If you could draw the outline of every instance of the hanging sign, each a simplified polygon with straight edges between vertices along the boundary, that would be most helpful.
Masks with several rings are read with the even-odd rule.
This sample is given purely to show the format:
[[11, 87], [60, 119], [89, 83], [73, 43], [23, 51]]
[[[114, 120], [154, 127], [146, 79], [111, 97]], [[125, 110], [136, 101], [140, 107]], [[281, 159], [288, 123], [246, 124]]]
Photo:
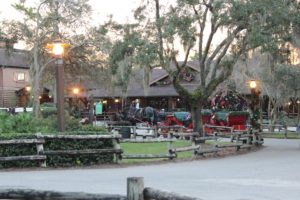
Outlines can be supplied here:
[[97, 101], [95, 108], [95, 114], [97, 115], [98, 114], [102, 114], [103, 108], [103, 104], [98, 102]]

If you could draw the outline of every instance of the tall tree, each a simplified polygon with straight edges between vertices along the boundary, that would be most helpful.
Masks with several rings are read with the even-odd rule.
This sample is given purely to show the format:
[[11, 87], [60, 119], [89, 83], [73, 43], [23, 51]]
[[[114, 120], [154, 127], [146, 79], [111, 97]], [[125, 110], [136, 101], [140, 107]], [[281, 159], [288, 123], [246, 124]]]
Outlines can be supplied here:
[[73, 35], [79, 34], [80, 28], [84, 26], [87, 22], [88, 17], [91, 11], [91, 9], [86, 0], [75, 0], [71, 1], [65, 0], [60, 1], [56, 0], [45, 0], [37, 1], [37, 5], [34, 7], [28, 6], [27, 1], [20, 0], [20, 3], [13, 5], [15, 9], [24, 14], [23, 21], [12, 24], [12, 25], [17, 27], [20, 33], [20, 39], [26, 42], [27, 46], [30, 50], [30, 69], [31, 81], [33, 96], [33, 101], [34, 117], [40, 117], [40, 109], [39, 96], [41, 88], [41, 80], [43, 72], [47, 66], [48, 66], [55, 60], [49, 56], [47, 51], [44, 47], [50, 42], [59, 38], [67, 42], [71, 42], [70, 39]]
[[285, 106], [286, 102], [289, 102], [290, 100], [294, 100], [293, 104], [297, 104], [297, 100], [300, 95], [300, 89], [299, 85], [300, 77], [300, 71], [299, 67], [297, 67], [290, 65], [277, 65], [274, 69], [266, 67], [258, 74], [259, 79], [260, 77], [262, 91], [268, 95], [269, 99], [269, 104], [270, 124], [274, 124], [278, 116], [278, 112], [279, 108]]
[[[256, 50], [273, 52], [278, 50], [279, 44], [284, 43], [290, 39], [291, 28], [297, 14], [297, 5], [296, 1], [288, 0], [261, 0], [257, 1], [247, 0], [179, 0], [167, 6], [163, 7], [158, 0], [148, 1], [143, 5], [136, 9], [135, 14], [136, 20], [138, 20], [142, 38], [146, 38], [148, 42], [140, 46], [140, 49], [147, 49], [151, 45], [155, 47], [156, 60], [151, 65], [156, 66], [158, 62], [168, 73], [178, 94], [186, 100], [191, 107], [194, 129], [193, 131], [202, 132], [201, 111], [203, 104], [220, 84], [222, 84], [232, 73], [233, 67], [241, 57], [247, 56], [249, 52]], [[197, 52], [197, 59], [200, 69], [198, 87], [194, 91], [190, 91], [181, 84], [180, 79], [180, 74], [186, 67], [187, 62], [191, 53], [195, 48]], [[180, 51], [183, 51], [183, 62], [179, 62], [178, 57]], [[170, 62], [176, 63], [175, 69], [170, 68]]]

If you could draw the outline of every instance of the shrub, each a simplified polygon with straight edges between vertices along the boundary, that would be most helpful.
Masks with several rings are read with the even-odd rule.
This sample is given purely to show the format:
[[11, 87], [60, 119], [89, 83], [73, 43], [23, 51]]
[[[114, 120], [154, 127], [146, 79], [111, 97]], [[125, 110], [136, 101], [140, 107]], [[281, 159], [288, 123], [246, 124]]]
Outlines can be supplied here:
[[[44, 145], [44, 151], [55, 150], [68, 150], [99, 149], [106, 149], [113, 148], [113, 143], [112, 139], [92, 139], [88, 140], [64, 139], [46, 139], [46, 143]], [[101, 155], [47, 155], [47, 166], [53, 167], [62, 166], [67, 166], [90, 165], [104, 163], [113, 163], [113, 154], [107, 154]], [[0, 145], [0, 157], [9, 156], [32, 155], [36, 155], [37, 150], [35, 144], [17, 144], [13, 145]], [[0, 162], [0, 168], [15, 167], [28, 167], [39, 166], [39, 162], [27, 161], [16, 161], [12, 162]], [[19, 134], [0, 134], [0, 139], [30, 139], [35, 138], [35, 134]], [[106, 132], [82, 132], [78, 131], [76, 132], [69, 132], [63, 134], [74, 134], [78, 135], [89, 134], [109, 134]]]
[[46, 102], [42, 104], [41, 103], [41, 108], [50, 107], [56, 107], [55, 104], [55, 103], [50, 102]]
[[43, 118], [45, 118], [49, 117], [53, 115], [57, 115], [57, 109], [54, 107], [45, 107], [41, 108], [41, 113]]
[[[109, 149], [113, 148], [113, 143], [112, 139], [98, 139], [82, 140], [70, 139], [66, 140], [60, 139], [47, 139], [44, 148], [46, 150], [74, 150], [74, 149], [78, 150], [89, 149]], [[89, 154], [91, 155], [49, 155], [47, 158], [47, 165], [55, 167], [60, 166], [68, 167], [73, 166], [91, 165], [105, 163], [113, 163], [113, 155], [109, 154], [97, 155]], [[95, 134], [107, 134], [107, 132], [102, 133], [96, 132], [82, 132], [79, 131], [75, 132], [63, 133], [66, 134], [74, 134], [78, 135]]]
[[[0, 145], [0, 157], [12, 156], [31, 155], [36, 155], [37, 152], [35, 144], [17, 144], [13, 145]], [[0, 168], [19, 167], [28, 167], [39, 166], [39, 162], [37, 161], [16, 161], [12, 162], [0, 162]], [[35, 134], [26, 133], [26, 134], [15, 133], [13, 134], [0, 134], [0, 140], [22, 139], [31, 139], [35, 138]]]
[[0, 132], [3, 133], [32, 133], [36, 132], [37, 129], [36, 128], [33, 124], [34, 119], [33, 118], [31, 114], [27, 113], [20, 113], [16, 115], [12, 115], [5, 113], [0, 112]]

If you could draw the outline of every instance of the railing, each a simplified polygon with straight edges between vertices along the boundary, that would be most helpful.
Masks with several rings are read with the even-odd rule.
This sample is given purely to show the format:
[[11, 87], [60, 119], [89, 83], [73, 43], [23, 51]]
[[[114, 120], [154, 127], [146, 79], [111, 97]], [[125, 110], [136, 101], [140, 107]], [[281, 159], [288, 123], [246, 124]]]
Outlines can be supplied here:
[[[199, 137], [199, 133], [182, 133], [173, 131], [169, 131], [166, 138], [145, 138], [137, 139], [136, 137], [128, 139], [121, 139], [120, 142], [123, 143], [158, 143], [163, 142], [167, 143], [166, 149], [168, 153], [166, 154], [160, 154], [156, 155], [152, 154], [128, 155], [127, 156], [125, 151], [121, 156], [121, 159], [142, 159], [165, 158], [172, 159], [177, 158], [178, 152], [193, 151], [195, 156], [202, 156], [208, 153], [217, 153], [222, 148], [226, 148], [235, 147], [237, 151], [244, 148], [248, 149], [255, 146], [263, 144], [262, 138], [258, 132], [254, 132], [246, 134], [246, 132], [234, 132], [225, 136], [232, 138], [230, 143], [224, 144], [217, 144], [213, 147], [208, 149], [204, 147], [203, 143], [204, 144], [206, 140], [216, 140], [223, 137], [221, 136], [217, 136]], [[174, 148], [174, 142], [178, 141], [183, 138], [189, 138], [190, 145], [182, 147]]]
[[[216, 140], [223, 137], [219, 136], [221, 135], [215, 136], [199, 137], [199, 133], [185, 133], [173, 131], [169, 131], [166, 138], [162, 137], [147, 138], [143, 137], [139, 138], [136, 134], [133, 138], [121, 138], [121, 135], [114, 131], [113, 134], [107, 135], [48, 135], [36, 134], [37, 139], [27, 139], [5, 140], [0, 140], [0, 145], [30, 144], [36, 144], [37, 154], [33, 155], [14, 156], [0, 157], [0, 162], [16, 161], [29, 160], [27, 161], [36, 160], [40, 161], [40, 167], [46, 167], [47, 156], [54, 155], [81, 155], [104, 154], [113, 154], [117, 163], [121, 162], [122, 159], [143, 159], [166, 158], [171, 160], [177, 157], [179, 152], [193, 151], [194, 156], [202, 156], [208, 153], [217, 153], [222, 148], [226, 148], [235, 147], [237, 151], [243, 148], [250, 148], [254, 146], [262, 144], [262, 138], [258, 132], [245, 133], [241, 132], [236, 132], [226, 135], [231, 137], [231, 142], [224, 144], [216, 144], [215, 146], [211, 145], [211, 148], [204, 147], [204, 143], [208, 140]], [[47, 139], [80, 140], [113, 139], [113, 148], [109, 149], [91, 149], [53, 150], [44, 151], [44, 144]], [[166, 143], [166, 154], [150, 154], [127, 155], [121, 148], [120, 143]], [[189, 139], [190, 145], [174, 148], [174, 142], [178, 141], [181, 139]]]
[[[36, 160], [40, 161], [40, 167], [47, 167], [46, 159], [47, 161], [47, 156], [52, 155], [81, 155], [104, 154], [111, 154], [115, 155], [116, 162], [118, 162], [119, 158], [123, 151], [120, 147], [119, 142], [121, 136], [117, 134], [113, 135], [44, 135], [37, 133], [36, 135], [37, 139], [24, 139], [4, 140], [0, 140], [0, 145], [6, 145], [29, 144], [36, 144], [37, 153], [36, 155], [32, 155], [12, 156], [0, 157], [0, 162], [21, 161], [36, 161]], [[76, 149], [70, 150], [51, 150], [45, 151], [44, 146], [46, 139], [55, 139], [72, 140], [76, 139], [77, 140], [83, 140], [106, 139], [112, 139], [114, 143], [114, 147], [111, 149], [86, 149], [80, 150]]]
[[16, 156], [12, 156], [0, 157], [0, 162], [19, 161], [41, 161], [40, 167], [45, 167], [44, 162], [45, 164], [46, 157], [45, 155], [41, 155], [41, 154], [43, 150], [43, 145], [45, 142], [45, 140], [43, 139], [15, 139], [13, 140], [0, 140], [0, 145], [8, 145], [27, 144], [36, 144], [37, 154], [35, 155], [28, 155]]
[[[261, 127], [263, 131], [262, 132], [262, 133], [267, 134], [278, 134], [283, 132], [285, 138], [287, 138], [288, 128], [287, 130], [287, 125], [273, 124], [261, 124]], [[264, 129], [268, 129], [268, 131], [264, 131]]]
[[[120, 155], [120, 154], [124, 152], [120, 148], [119, 143], [120, 135], [43, 135], [39, 133], [36, 135], [38, 139], [46, 139], [44, 140], [51, 139], [62, 139], [67, 140], [69, 139], [74, 140], [74, 139], [79, 140], [83, 140], [104, 139], [111, 139], [115, 140], [114, 143], [114, 148], [112, 149], [95, 149], [75, 150], [77, 149], [71, 150], [56, 150], [44, 151], [44, 149], [42, 145], [40, 148], [39, 154], [46, 155], [75, 155], [102, 154], [114, 154], [116, 158], [117, 162]], [[46, 159], [43, 164], [43, 166], [46, 166]]]
[[64, 192], [50, 191], [46, 191], [27, 189], [0, 189], [0, 199], [15, 199], [24, 200], [28, 199], [33, 200], [64, 200], [68, 199], [77, 200], [134, 200], [164, 200], [168, 199], [177, 200], [201, 200], [198, 198], [190, 197], [171, 192], [167, 192], [152, 188], [144, 187], [144, 177], [128, 177], [127, 180], [127, 196], [120, 195], [100, 194], [92, 194], [77, 192]]
[[[120, 143], [159, 143], [163, 142], [167, 143], [167, 145], [166, 149], [168, 153], [166, 154], [149, 154], [129, 155], [122, 155], [121, 158], [124, 159], [145, 159], [162, 158], [166, 158], [173, 159], [177, 157], [177, 152], [181, 152], [188, 151], [196, 150], [200, 148], [200, 145], [195, 145], [195, 143], [193, 139], [189, 140], [191, 141], [191, 145], [186, 147], [174, 148], [173, 145], [174, 141], [175, 142], [179, 140], [175, 138], [173, 133], [171, 131], [168, 135], [168, 138], [164, 138], [140, 139], [135, 138], [131, 139], [121, 139]], [[197, 133], [177, 133], [177, 135], [187, 136], [193, 138], [194, 138], [199, 134]]]

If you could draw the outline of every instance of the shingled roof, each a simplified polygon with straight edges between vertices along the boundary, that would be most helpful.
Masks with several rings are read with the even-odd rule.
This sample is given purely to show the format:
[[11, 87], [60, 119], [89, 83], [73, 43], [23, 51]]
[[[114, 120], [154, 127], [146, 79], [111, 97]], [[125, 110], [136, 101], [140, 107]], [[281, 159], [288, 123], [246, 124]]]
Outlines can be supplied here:
[[28, 61], [27, 62], [26, 52], [21, 50], [14, 50], [9, 52], [5, 49], [0, 49], [0, 66], [10, 67], [23, 68], [29, 68]]

